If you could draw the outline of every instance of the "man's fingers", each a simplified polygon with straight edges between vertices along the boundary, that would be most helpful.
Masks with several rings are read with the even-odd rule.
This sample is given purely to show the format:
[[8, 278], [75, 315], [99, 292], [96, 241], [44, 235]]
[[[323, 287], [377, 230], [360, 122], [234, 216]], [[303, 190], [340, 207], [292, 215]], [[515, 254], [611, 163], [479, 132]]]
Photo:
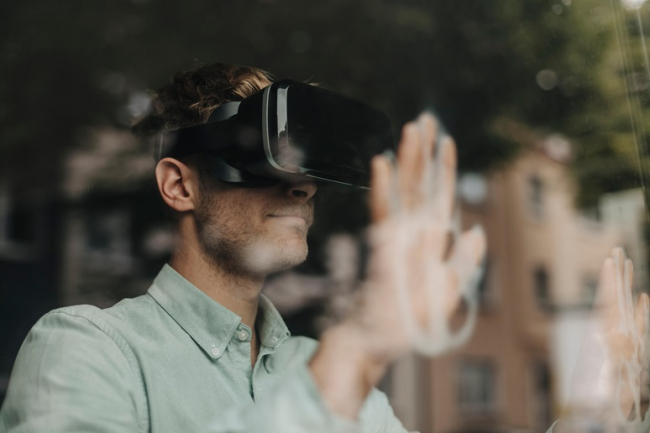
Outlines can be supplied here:
[[428, 201], [432, 198], [435, 184], [434, 159], [434, 153], [437, 145], [436, 141], [438, 128], [436, 119], [430, 113], [422, 113], [417, 120], [417, 124], [420, 131], [421, 139], [421, 151], [422, 171], [419, 175], [419, 180], [420, 184], [418, 196], [416, 198], [416, 205], [421, 205]]
[[646, 322], [650, 305], [650, 298], [647, 293], [642, 293], [637, 299], [635, 310], [635, 322], [639, 338], [643, 338], [647, 330], [646, 328], [647, 324]]
[[633, 262], [629, 259], [627, 259], [625, 263], [626, 268], [625, 269], [625, 283], [626, 287], [630, 290], [630, 292], [633, 290], [634, 286], [634, 271]]
[[601, 331], [606, 331], [613, 328], [617, 322], [618, 318], [618, 300], [616, 286], [616, 276], [614, 260], [610, 256], [603, 261], [600, 275], [598, 291], [596, 297], [595, 305], [599, 319], [599, 327], [602, 327]]
[[434, 217], [441, 221], [446, 221], [450, 219], [453, 211], [455, 200], [456, 178], [456, 164], [457, 160], [456, 147], [453, 138], [446, 136], [440, 144], [439, 156], [436, 162], [437, 170], [436, 168], [437, 175], [435, 180], [436, 184], [435, 188], [436, 194], [434, 205]]
[[[438, 122], [430, 113], [422, 113], [416, 121], [407, 123], [402, 130], [402, 134], [397, 154], [397, 170], [399, 202], [405, 211], [414, 210], [427, 203], [435, 207], [435, 216], [439, 221], [449, 218], [454, 205], [456, 173], [456, 150], [453, 141], [448, 136], [440, 143], [436, 142], [438, 131]], [[436, 158], [436, 147], [440, 147]]]
[[438, 131], [438, 123], [435, 117], [428, 113], [422, 113], [417, 120], [418, 126], [419, 126], [423, 144], [422, 148], [423, 152], [423, 156], [426, 160], [430, 160], [434, 154], [436, 144], [436, 139]]
[[371, 187], [369, 195], [371, 216], [373, 224], [377, 224], [382, 222], [390, 216], [393, 197], [393, 170], [391, 161], [384, 156], [379, 155], [374, 157], [371, 163], [371, 180], [370, 185]]
[[417, 197], [417, 190], [419, 187], [419, 178], [418, 167], [422, 167], [421, 154], [421, 139], [419, 130], [417, 126], [414, 122], [409, 122], [403, 128], [397, 156], [398, 178], [400, 201], [404, 209], [412, 209], [415, 204]]
[[596, 305], [600, 308], [610, 307], [615, 304], [616, 300], [615, 275], [615, 268], [613, 259], [610, 256], [603, 261], [600, 273], [598, 291], [596, 297]]
[[621, 315], [628, 311], [632, 314], [633, 310], [630, 285], [633, 271], [631, 261], [626, 260], [625, 254], [623, 248], [617, 247], [612, 250], [611, 258], [607, 258], [604, 262], [599, 283], [599, 289], [597, 299], [597, 303], [603, 323], [604, 329], [611, 329], [622, 319]]
[[485, 234], [481, 226], [478, 225], [473, 228], [463, 233], [454, 247], [451, 260], [460, 274], [461, 279], [473, 271], [483, 260], [486, 250], [487, 243]]
[[484, 232], [480, 226], [475, 226], [474, 228], [463, 233], [454, 247], [452, 254], [452, 259], [453, 267], [448, 278], [448, 283], [445, 306], [448, 314], [452, 313], [458, 306], [461, 296], [461, 294], [464, 289], [463, 284], [466, 283], [476, 270], [478, 265], [482, 262], [486, 249], [486, 240]]
[[619, 247], [612, 249], [612, 257], [614, 264], [616, 290], [617, 295], [623, 283], [623, 279], [625, 272], [625, 254], [623, 249]]

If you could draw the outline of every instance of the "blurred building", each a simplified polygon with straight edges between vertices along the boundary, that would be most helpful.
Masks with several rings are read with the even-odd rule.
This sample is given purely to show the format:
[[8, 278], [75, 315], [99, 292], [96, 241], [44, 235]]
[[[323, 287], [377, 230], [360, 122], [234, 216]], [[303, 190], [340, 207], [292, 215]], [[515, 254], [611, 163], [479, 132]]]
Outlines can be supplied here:
[[172, 234], [162, 212], [162, 202], [158, 200], [154, 176], [155, 163], [150, 145], [142, 143], [129, 132], [105, 128], [89, 132], [86, 146], [71, 153], [66, 163], [66, 177], [64, 181], [64, 193], [66, 205], [63, 211], [62, 235], [60, 249], [63, 258], [62, 262], [59, 295], [61, 305], [67, 305], [87, 303], [107, 308], [124, 297], [133, 297], [145, 292], [162, 265], [169, 257], [173, 244]]
[[407, 427], [426, 432], [545, 432], [559, 414], [584, 328], [580, 326], [557, 326], [562, 323], [584, 322], [596, 291], [600, 266], [613, 247], [625, 245], [641, 266], [637, 266], [637, 280], [646, 281], [644, 239], [642, 235], [643, 201], [639, 191], [625, 192], [604, 197], [601, 216], [579, 212], [573, 204], [576, 190], [568, 171], [569, 145], [558, 136], [543, 141], [504, 168], [486, 177], [475, 175], [460, 179], [459, 192], [463, 202], [464, 223], [468, 227], [478, 222], [483, 225], [488, 237], [487, 269], [480, 289], [481, 307], [475, 331], [467, 345], [449, 355], [432, 360], [411, 356], [399, 362], [392, 371], [387, 386], [394, 408]]

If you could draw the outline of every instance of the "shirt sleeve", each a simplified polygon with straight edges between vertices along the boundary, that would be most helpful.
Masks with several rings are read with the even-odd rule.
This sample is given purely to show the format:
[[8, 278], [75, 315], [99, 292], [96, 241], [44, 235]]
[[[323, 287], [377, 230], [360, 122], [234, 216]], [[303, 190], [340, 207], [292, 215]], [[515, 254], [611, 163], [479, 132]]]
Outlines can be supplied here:
[[32, 328], [20, 350], [14, 366], [6, 398], [0, 413], [0, 431], [10, 433], [63, 432], [71, 433], [92, 431], [98, 433], [136, 432], [145, 430], [142, 417], [137, 417], [138, 379], [131, 368], [125, 352], [127, 346], [120, 347], [119, 336], [109, 336], [110, 329], [102, 329], [88, 319], [57, 310], [47, 314]]
[[305, 432], [316, 433], [408, 433], [396, 417], [384, 393], [376, 389], [371, 392], [363, 406], [358, 420], [350, 420], [336, 415], [328, 409], [307, 366], [305, 365], [288, 374], [280, 386], [255, 403], [239, 407], [212, 423], [208, 429], [209, 433], [301, 433]]

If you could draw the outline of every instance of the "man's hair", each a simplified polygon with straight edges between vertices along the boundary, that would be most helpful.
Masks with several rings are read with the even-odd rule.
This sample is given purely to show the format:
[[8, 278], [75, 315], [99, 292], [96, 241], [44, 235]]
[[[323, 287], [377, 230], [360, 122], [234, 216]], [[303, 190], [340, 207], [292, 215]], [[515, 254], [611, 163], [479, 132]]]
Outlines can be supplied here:
[[[216, 108], [227, 102], [243, 100], [271, 84], [273, 79], [269, 73], [259, 68], [215, 63], [190, 71], [177, 73], [170, 83], [156, 90], [152, 99], [152, 104], [150, 112], [134, 124], [131, 129], [134, 134], [144, 138], [155, 136], [156, 134], [205, 123]], [[201, 190], [206, 191], [213, 183], [203, 159], [197, 159], [193, 154], [182, 158], [189, 165], [194, 166], [198, 170]], [[165, 213], [173, 221], [178, 221], [178, 214], [165, 205]], [[207, 199], [208, 194], [201, 194], [202, 199]]]
[[132, 132], [139, 136], [144, 137], [152, 136], [158, 133], [169, 131], [205, 123], [216, 108], [227, 102], [242, 100], [273, 83], [269, 73], [261, 69], [253, 67], [228, 65], [219, 63], [214, 64], [203, 66], [191, 71], [177, 73], [173, 78], [172, 82], [156, 90], [152, 100], [151, 111], [144, 117], [132, 126]]

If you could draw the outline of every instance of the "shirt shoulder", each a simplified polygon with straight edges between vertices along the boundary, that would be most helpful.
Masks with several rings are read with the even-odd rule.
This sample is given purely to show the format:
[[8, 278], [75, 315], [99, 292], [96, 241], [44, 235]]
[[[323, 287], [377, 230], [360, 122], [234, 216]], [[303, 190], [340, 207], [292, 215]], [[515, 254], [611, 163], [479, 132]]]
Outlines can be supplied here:
[[96, 328], [114, 340], [123, 349], [131, 334], [137, 333], [139, 326], [149, 321], [160, 320], [158, 308], [154, 300], [149, 295], [143, 295], [135, 298], [123, 300], [111, 307], [103, 309], [92, 305], [76, 305], [59, 308], [46, 313], [36, 324], [32, 330], [44, 330], [59, 325], [71, 328], [77, 328], [92, 327]]
[[48, 317], [55, 316], [60, 314], [87, 320], [92, 323], [102, 324], [110, 322], [114, 320], [128, 320], [146, 314], [146, 311], [153, 311], [156, 307], [156, 303], [151, 297], [145, 294], [137, 297], [124, 299], [112, 306], [107, 308], [101, 308], [91, 305], [76, 305], [58, 308], [45, 314], [39, 321], [47, 320]]
[[[155, 308], [144, 295], [137, 298], [124, 300], [112, 307], [103, 309], [90, 305], [78, 305], [59, 308], [51, 311], [42, 316], [32, 328], [24, 342], [16, 364], [25, 363], [25, 353], [38, 353], [45, 357], [58, 360], [59, 368], [73, 365], [79, 367], [83, 365], [100, 364], [98, 358], [124, 367], [124, 371], [137, 378], [134, 383], [140, 383], [140, 365], [136, 352], [141, 339], [147, 340], [138, 327], [155, 317]], [[70, 359], [72, 351], [85, 354]], [[153, 322], [150, 326], [154, 327], [158, 324]]]
[[47, 321], [47, 317], [51, 315], [65, 315], [80, 320], [84, 320], [103, 331], [117, 342], [121, 342], [132, 347], [146, 340], [156, 340], [156, 338], [163, 338], [164, 331], [169, 331], [171, 318], [156, 302], [151, 296], [145, 294], [134, 298], [123, 299], [111, 307], [103, 309], [89, 305], [79, 305], [60, 308], [47, 313], [41, 320]]
[[[132, 350], [123, 337], [108, 323], [102, 309], [87, 305], [56, 309], [46, 314], [32, 327], [20, 350], [13, 369], [6, 398], [0, 414], [0, 431], [69, 431], [76, 422], [75, 414], [81, 410], [97, 425], [114, 426], [117, 432], [127, 427], [134, 432], [147, 429], [147, 406], [143, 384], [137, 370], [137, 361]], [[118, 414], [107, 421], [108, 414]]]
[[30, 334], [44, 333], [48, 334], [66, 332], [69, 334], [89, 332], [99, 332], [116, 341], [120, 345], [120, 336], [111, 325], [109, 318], [102, 309], [91, 305], [76, 305], [56, 309], [49, 312], [42, 316], [31, 329]]
[[[132, 369], [137, 370], [137, 361], [126, 336], [115, 326], [116, 320], [104, 310], [92, 305], [75, 305], [56, 309], [49, 312], [40, 318], [30, 331], [23, 344], [23, 348], [28, 347], [32, 350], [40, 350], [46, 353], [63, 353], [63, 347], [74, 345], [88, 354], [102, 354], [106, 356], [110, 353], [112, 358], [119, 357], [126, 361]], [[91, 355], [85, 359], [94, 359]]]

